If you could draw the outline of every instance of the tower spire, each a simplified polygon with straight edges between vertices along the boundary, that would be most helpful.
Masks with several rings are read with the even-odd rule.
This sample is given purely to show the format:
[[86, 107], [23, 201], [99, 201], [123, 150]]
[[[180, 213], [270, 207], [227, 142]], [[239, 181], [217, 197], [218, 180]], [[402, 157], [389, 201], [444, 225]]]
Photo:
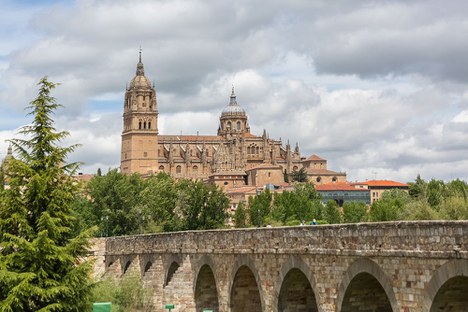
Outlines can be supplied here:
[[142, 50], [140, 45], [139, 56], [139, 61], [137, 65], [136, 75], [139, 76], [144, 76], [144, 67], [142, 61]]
[[236, 97], [234, 89], [234, 85], [232, 85], [232, 92], [230, 98], [230, 104], [228, 105], [238, 105], [236, 99]]

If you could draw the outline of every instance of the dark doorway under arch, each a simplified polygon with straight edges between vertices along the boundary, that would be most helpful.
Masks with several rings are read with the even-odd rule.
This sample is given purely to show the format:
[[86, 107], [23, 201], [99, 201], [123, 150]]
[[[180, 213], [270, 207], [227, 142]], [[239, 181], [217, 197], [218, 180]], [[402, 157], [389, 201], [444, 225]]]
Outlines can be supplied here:
[[363, 312], [372, 312], [376, 311], [381, 312], [392, 312], [391, 304], [382, 286], [376, 278], [370, 274], [365, 272], [358, 274], [352, 279], [347, 288], [344, 297], [342, 305], [341, 312], [352, 312], [356, 311]]
[[317, 312], [318, 309], [315, 296], [309, 281], [305, 275], [301, 270], [294, 268], [289, 271], [282, 282], [278, 300], [278, 311], [297, 312]]
[[196, 312], [201, 312], [205, 310], [203, 309], [214, 311], [219, 311], [219, 307], [218, 296], [215, 278], [212, 270], [209, 265], [203, 265], [198, 275], [196, 283], [195, 294]]
[[451, 278], [444, 283], [437, 292], [431, 307], [430, 312], [457, 311], [468, 311], [468, 276], [457, 276]]
[[251, 270], [246, 266], [241, 266], [238, 270], [235, 276], [231, 292], [231, 312], [258, 311], [263, 311], [262, 308], [260, 294], [256, 280]]

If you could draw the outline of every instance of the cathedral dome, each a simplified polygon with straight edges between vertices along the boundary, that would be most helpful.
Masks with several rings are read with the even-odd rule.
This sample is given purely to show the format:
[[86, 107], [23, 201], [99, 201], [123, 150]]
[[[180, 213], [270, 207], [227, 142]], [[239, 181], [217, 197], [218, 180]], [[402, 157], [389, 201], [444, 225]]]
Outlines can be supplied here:
[[130, 88], [146, 88], [150, 89], [152, 86], [151, 80], [146, 77], [147, 76], [141, 75], [136, 75], [132, 80], [130, 83]]
[[244, 109], [237, 103], [236, 96], [234, 92], [234, 88], [233, 86], [229, 105], [224, 108], [222, 112], [221, 116], [234, 115], [245, 115], [246, 113]]

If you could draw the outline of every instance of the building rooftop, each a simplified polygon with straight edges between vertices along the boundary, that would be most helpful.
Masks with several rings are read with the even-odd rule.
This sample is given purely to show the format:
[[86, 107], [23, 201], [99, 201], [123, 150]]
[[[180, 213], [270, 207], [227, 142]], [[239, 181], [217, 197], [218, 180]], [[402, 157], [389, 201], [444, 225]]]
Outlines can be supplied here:
[[361, 184], [366, 185], [370, 187], [409, 187], [409, 185], [408, 184], [395, 181], [387, 180], [371, 180], [363, 182], [358, 182], [358, 184]]
[[348, 182], [331, 182], [333, 183], [328, 183], [320, 185], [315, 185], [316, 192], [317, 191], [370, 191], [367, 189], [357, 188], [352, 184]]

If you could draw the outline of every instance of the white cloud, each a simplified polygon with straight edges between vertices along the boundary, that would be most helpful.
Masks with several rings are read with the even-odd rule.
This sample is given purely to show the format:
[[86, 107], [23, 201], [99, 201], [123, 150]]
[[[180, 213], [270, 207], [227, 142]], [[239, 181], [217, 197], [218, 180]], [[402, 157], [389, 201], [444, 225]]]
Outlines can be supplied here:
[[[230, 87], [234, 84], [239, 104], [246, 109], [253, 134], [261, 134], [265, 128], [273, 138], [298, 142], [305, 157], [315, 153], [329, 160], [331, 169], [346, 170], [350, 179], [388, 178], [405, 181], [413, 179], [419, 173], [424, 177], [468, 179], [467, 153], [468, 113], [466, 40], [461, 36], [468, 30], [465, 19], [467, 4], [460, 0], [442, 4], [438, 1], [290, 1], [270, 1], [267, 6], [261, 1], [210, 2], [181, 0], [171, 1], [108, 1], [84, 0], [27, 6], [11, 1], [0, 6], [0, 21], [5, 39], [0, 45], [0, 140], [12, 137], [16, 128], [28, 122], [23, 109], [35, 96], [37, 80], [47, 74], [52, 81], [63, 83], [53, 93], [66, 108], [57, 112], [57, 125], [72, 134], [66, 143], [83, 143], [72, 158], [85, 162], [84, 173], [119, 166], [122, 101], [125, 85], [134, 76], [138, 49], [142, 45], [146, 75], [156, 83], [160, 116], [159, 129], [161, 134], [216, 134], [220, 111], [229, 103]], [[0, 152], [6, 153], [7, 144], [1, 141]]]

